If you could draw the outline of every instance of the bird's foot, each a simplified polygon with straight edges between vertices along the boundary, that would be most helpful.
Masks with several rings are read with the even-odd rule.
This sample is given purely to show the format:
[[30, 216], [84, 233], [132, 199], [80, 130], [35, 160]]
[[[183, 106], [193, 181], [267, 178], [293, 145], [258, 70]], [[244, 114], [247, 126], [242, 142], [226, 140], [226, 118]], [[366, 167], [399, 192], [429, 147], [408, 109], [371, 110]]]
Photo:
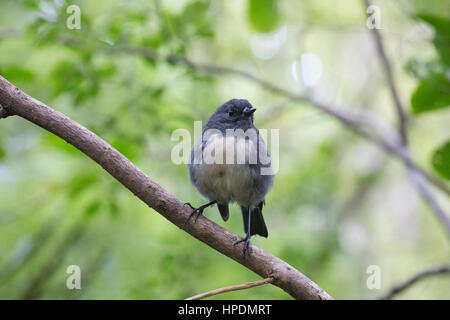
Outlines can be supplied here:
[[234, 245], [236, 245], [242, 242], [245, 242], [243, 246], [243, 258], [245, 259], [247, 252], [249, 256], [251, 254], [250, 241], [251, 236], [248, 234], [247, 233], [246, 237], [239, 240], [234, 243]]
[[188, 202], [186, 202], [185, 205], [187, 205], [191, 207], [192, 209], [196, 209]]
[[214, 203], [216, 202], [211, 202], [196, 208], [195, 208], [189, 203], [184, 203], [190, 206], [193, 210], [188, 217], [185, 222], [185, 226], [187, 224], [193, 215], [197, 214], [194, 222], [198, 222], [197, 221], [199, 217], [199, 216], [203, 214], [204, 209], [208, 207]]

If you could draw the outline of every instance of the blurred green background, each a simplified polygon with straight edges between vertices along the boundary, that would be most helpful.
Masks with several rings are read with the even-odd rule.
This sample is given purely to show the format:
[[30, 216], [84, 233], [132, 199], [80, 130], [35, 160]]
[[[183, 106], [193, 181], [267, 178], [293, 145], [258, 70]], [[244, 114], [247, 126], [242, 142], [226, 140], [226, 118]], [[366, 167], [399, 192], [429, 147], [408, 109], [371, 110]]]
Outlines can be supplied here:
[[[185, 202], [199, 205], [205, 202], [189, 182], [187, 166], [171, 163], [171, 132], [180, 127], [193, 131], [193, 120], [206, 120], [219, 105], [232, 98], [247, 98], [257, 109], [254, 122], [258, 128], [280, 129], [280, 165], [273, 189], [268, 193], [265, 214], [270, 238], [254, 237], [251, 241], [302, 271], [336, 299], [374, 299], [422, 269], [450, 261], [449, 238], [413, 186], [402, 163], [348, 130], [345, 126], [306, 103], [302, 104], [272, 93], [253, 82], [230, 74], [206, 74], [164, 57], [186, 57], [195, 62], [227, 66], [250, 73], [296, 93], [312, 92], [323, 100], [358, 110], [371, 110], [393, 125], [397, 124], [390, 94], [366, 21], [367, 17], [362, 0], [280, 1], [181, 1], [177, 0], [87, 1], [0, 1], [0, 74], [30, 95], [76, 120], [114, 146], [159, 184]], [[256, 280], [258, 276], [188, 235], [141, 202], [86, 156], [55, 136], [16, 116], [0, 120], [0, 298], [5, 299], [181, 299], [220, 287]], [[381, 31], [400, 94], [410, 120], [409, 139], [413, 158], [432, 175], [449, 185], [450, 171], [450, 90], [450, 4], [446, 1], [383, 1], [376, 1], [381, 10]], [[405, 299], [450, 299], [450, 277], [425, 279], [398, 297]], [[213, 297], [217, 299], [291, 299], [280, 288], [268, 285]], [[244, 235], [239, 208], [233, 205], [230, 220], [224, 224], [215, 208], [206, 210], [204, 215], [240, 235]], [[66, 267], [80, 265], [82, 290], [66, 289]], [[81, 30], [65, 27], [70, 3], [81, 8]], [[381, 268], [381, 289], [369, 290], [366, 284], [370, 264]], [[435, 192], [445, 211], [450, 212], [449, 199], [443, 192]], [[162, 58], [143, 57], [142, 48]]]

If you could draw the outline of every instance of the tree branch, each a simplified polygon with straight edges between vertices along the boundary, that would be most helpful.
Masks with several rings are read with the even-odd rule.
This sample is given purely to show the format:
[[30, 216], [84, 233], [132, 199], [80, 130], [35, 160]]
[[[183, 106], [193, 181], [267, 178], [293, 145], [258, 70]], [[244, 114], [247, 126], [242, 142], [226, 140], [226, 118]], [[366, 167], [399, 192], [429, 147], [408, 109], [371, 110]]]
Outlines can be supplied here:
[[[395, 83], [391, 65], [389, 60], [387, 57], [380, 32], [377, 28], [372, 28], [371, 32], [373, 36], [377, 53], [387, 79], [389, 87], [394, 104], [398, 119], [399, 123], [399, 129], [403, 144], [407, 145], [407, 118], [404, 112], [404, 108], [400, 99]], [[366, 8], [373, 4], [371, 0], [363, 0], [365, 4]]]
[[450, 264], [445, 266], [433, 267], [429, 269], [423, 271], [415, 275], [401, 284], [391, 289], [389, 293], [379, 299], [388, 300], [393, 299], [397, 295], [404, 291], [413, 285], [421, 280], [434, 276], [446, 274], [450, 274]]
[[6, 109], [0, 104], [0, 119], [8, 117], [9, 115]]
[[189, 298], [185, 299], [186, 300], [198, 300], [215, 295], [227, 292], [241, 290], [250, 288], [270, 283], [274, 280], [271, 277], [260, 280], [243, 284], [230, 286], [213, 290], [193, 296]]
[[0, 103], [7, 112], [21, 117], [60, 137], [87, 155], [150, 207], [158, 212], [171, 222], [191, 235], [221, 253], [236, 261], [264, 278], [273, 277], [273, 284], [281, 288], [296, 299], [332, 299], [325, 291], [300, 272], [285, 262], [252, 244], [250, 256], [243, 257], [241, 246], [234, 246], [239, 237], [204, 217], [200, 216], [197, 222], [191, 222], [185, 225], [186, 220], [190, 212], [190, 208], [152, 180], [125, 157], [105, 141], [87, 129], [63, 114], [50, 108], [41, 102], [29, 96], [0, 76]]
[[[450, 238], [450, 219], [444, 211], [436, 197], [430, 189], [427, 182], [434, 183], [434, 180], [423, 171], [413, 164], [409, 154], [407, 135], [407, 120], [402, 103], [400, 99], [394, 79], [391, 65], [386, 53], [382, 40], [381, 34], [377, 28], [371, 28], [378, 56], [385, 73], [391, 93], [394, 107], [396, 111], [399, 124], [399, 130], [401, 138], [400, 146], [403, 148], [409, 161], [405, 162], [406, 168], [417, 191], [433, 211], [438, 220], [443, 224], [447, 231], [447, 234]], [[363, 0], [367, 8], [372, 4], [372, 0]]]

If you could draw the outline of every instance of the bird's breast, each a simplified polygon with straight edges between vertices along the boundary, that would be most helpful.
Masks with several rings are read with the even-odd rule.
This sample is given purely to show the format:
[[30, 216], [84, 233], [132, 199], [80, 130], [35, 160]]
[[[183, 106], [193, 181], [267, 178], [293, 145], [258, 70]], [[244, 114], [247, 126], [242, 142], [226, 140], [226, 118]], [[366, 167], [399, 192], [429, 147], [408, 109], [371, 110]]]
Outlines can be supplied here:
[[235, 136], [225, 137], [220, 134], [209, 136], [204, 145], [198, 143], [194, 148], [194, 152], [201, 152], [203, 158], [200, 164], [194, 165], [195, 176], [194, 183], [198, 190], [207, 198], [216, 200], [220, 203], [226, 204], [230, 202], [236, 202], [242, 205], [248, 205], [252, 196], [253, 178], [252, 171], [248, 164], [252, 157], [257, 156], [257, 149], [254, 145], [253, 141]]

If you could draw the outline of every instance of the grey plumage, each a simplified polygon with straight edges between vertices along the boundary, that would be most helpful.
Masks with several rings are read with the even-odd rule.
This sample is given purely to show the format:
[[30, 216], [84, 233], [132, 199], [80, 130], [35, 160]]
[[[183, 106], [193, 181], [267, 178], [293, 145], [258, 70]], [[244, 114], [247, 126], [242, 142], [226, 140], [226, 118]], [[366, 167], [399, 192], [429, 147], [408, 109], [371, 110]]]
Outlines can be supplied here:
[[[265, 196], [273, 184], [273, 176], [270, 172], [271, 165], [270, 155], [262, 138], [253, 123], [253, 115], [254, 109], [247, 100], [239, 99], [232, 99], [219, 107], [209, 119], [204, 128], [201, 141], [197, 141], [191, 151], [191, 160], [189, 166], [189, 174], [192, 183], [203, 196], [211, 201], [216, 201], [222, 218], [226, 221], [229, 216], [228, 203], [236, 203], [241, 206], [244, 223], [244, 229], [248, 238], [252, 235], [256, 234], [267, 237], [268, 233], [262, 214], [262, 208], [265, 200]], [[242, 129], [241, 134], [230, 135], [235, 129]], [[262, 167], [268, 170], [269, 174], [261, 174]], [[214, 157], [215, 162], [207, 161]], [[250, 217], [250, 229], [248, 225]], [[231, 159], [233, 163], [229, 163]]]

